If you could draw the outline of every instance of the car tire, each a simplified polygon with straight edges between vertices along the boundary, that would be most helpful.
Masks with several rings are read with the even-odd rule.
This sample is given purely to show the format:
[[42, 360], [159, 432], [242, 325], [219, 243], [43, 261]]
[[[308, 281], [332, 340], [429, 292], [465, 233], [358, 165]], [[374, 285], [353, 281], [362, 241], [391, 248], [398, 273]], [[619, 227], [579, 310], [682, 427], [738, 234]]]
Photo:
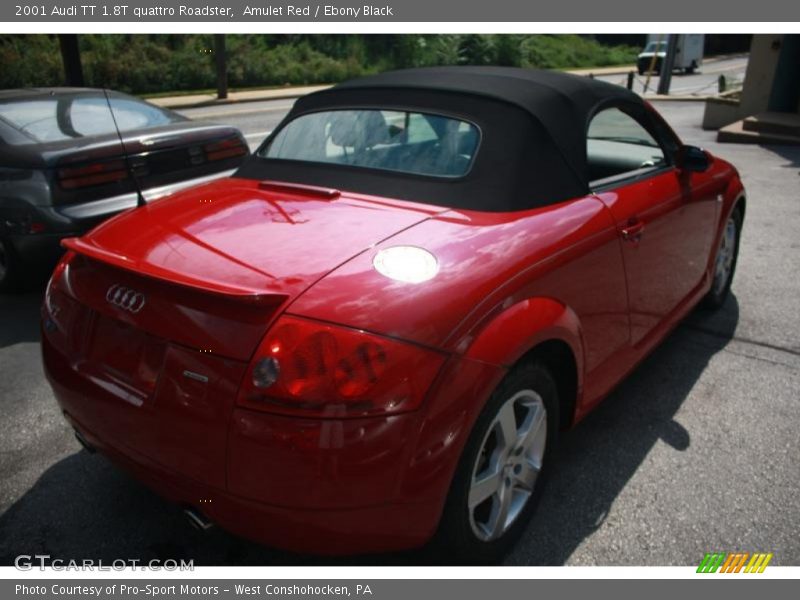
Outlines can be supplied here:
[[723, 228], [714, 257], [714, 267], [712, 273], [712, 279], [711, 288], [704, 298], [702, 303], [704, 307], [714, 310], [719, 309], [725, 302], [729, 294], [736, 268], [743, 220], [743, 214], [737, 207], [729, 217]]
[[[520, 364], [509, 373], [494, 392], [479, 416], [464, 449], [454, 477], [437, 534], [433, 544], [437, 560], [453, 564], [497, 564], [518, 539], [534, 512], [542, 493], [558, 431], [558, 401], [557, 386], [550, 372], [540, 363], [531, 361]], [[513, 428], [509, 416], [514, 419]]]
[[20, 272], [19, 261], [13, 247], [7, 239], [0, 238], [0, 292], [7, 292], [18, 291], [20, 284]]

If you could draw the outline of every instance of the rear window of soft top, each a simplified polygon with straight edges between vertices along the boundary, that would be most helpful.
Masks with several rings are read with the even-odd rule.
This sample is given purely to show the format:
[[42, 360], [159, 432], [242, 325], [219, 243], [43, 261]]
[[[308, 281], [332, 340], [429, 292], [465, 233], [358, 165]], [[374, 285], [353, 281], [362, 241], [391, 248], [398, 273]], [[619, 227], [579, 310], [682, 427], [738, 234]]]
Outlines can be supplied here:
[[479, 130], [474, 124], [456, 118], [413, 111], [369, 109], [340, 109], [303, 114], [288, 122], [259, 154], [262, 158], [346, 165], [352, 167], [373, 169], [436, 177], [457, 178], [467, 174], [477, 153], [480, 140]]

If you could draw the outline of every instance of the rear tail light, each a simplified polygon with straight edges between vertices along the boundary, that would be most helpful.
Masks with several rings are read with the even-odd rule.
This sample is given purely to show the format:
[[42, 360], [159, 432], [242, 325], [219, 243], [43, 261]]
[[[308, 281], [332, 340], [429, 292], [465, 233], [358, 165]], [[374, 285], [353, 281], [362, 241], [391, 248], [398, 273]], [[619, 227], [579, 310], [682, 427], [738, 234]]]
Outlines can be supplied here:
[[57, 298], [56, 290], [61, 284], [65, 272], [68, 268], [75, 255], [72, 251], [67, 251], [61, 258], [57, 264], [47, 284], [44, 296], [44, 304], [45, 312], [43, 315], [43, 324], [46, 330], [53, 332], [59, 328], [59, 322], [62, 318], [62, 308]]
[[64, 189], [74, 189], [109, 183], [123, 180], [129, 177], [127, 166], [124, 160], [109, 161], [94, 163], [85, 166], [61, 168], [57, 170], [57, 175], [60, 186]]
[[238, 404], [258, 410], [292, 415], [339, 418], [381, 414], [391, 414], [413, 410], [419, 406], [444, 360], [442, 355], [424, 348], [357, 330], [317, 322], [296, 317], [284, 316], [278, 321], [261, 343], [248, 369], [239, 393]]
[[243, 140], [237, 137], [218, 142], [211, 143], [204, 146], [207, 160], [212, 161], [220, 160], [240, 156], [247, 154], [247, 149]]

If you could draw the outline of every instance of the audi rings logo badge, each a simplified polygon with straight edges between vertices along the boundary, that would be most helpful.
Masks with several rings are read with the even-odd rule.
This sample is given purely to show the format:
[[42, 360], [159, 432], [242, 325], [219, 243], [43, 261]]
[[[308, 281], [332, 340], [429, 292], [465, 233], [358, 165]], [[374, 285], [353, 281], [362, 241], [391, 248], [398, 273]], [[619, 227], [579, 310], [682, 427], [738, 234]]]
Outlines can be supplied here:
[[106, 294], [106, 299], [109, 303], [122, 309], [135, 314], [141, 311], [145, 304], [145, 297], [143, 294], [131, 289], [121, 286], [118, 284], [113, 284], [108, 290]]

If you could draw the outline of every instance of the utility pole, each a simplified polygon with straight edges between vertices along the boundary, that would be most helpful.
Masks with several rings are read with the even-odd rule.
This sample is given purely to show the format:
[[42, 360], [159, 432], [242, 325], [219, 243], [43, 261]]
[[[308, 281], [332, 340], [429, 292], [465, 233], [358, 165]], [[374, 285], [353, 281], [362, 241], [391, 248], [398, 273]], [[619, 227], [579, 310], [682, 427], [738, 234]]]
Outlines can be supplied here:
[[670, 87], [672, 74], [675, 61], [677, 46], [678, 34], [670, 34], [668, 38], [666, 55], [662, 65], [657, 93], [661, 95], [668, 95]]
[[228, 96], [228, 85], [226, 61], [226, 45], [225, 34], [214, 34], [215, 50], [216, 74], [217, 82], [217, 95], [218, 99], [226, 99]]
[[65, 75], [65, 82], [67, 86], [84, 87], [84, 82], [77, 34], [60, 34], [58, 35]]

